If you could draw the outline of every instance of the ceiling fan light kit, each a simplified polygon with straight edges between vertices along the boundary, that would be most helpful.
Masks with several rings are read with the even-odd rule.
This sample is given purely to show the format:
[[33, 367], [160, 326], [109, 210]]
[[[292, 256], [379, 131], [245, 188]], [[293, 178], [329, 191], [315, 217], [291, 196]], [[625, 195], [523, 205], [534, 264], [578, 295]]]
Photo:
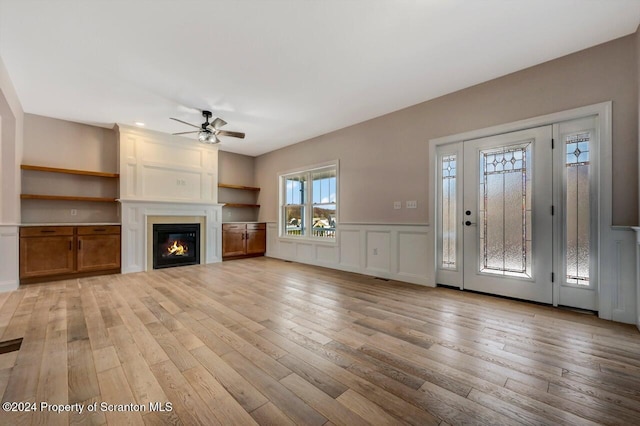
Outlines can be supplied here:
[[206, 121], [199, 126], [198, 126], [176, 118], [170, 118], [178, 122], [200, 129], [196, 131], [173, 133], [173, 135], [181, 135], [197, 133], [197, 137], [200, 142], [206, 144], [218, 144], [221, 140], [216, 136], [220, 135], [240, 138], [244, 138], [245, 134], [241, 132], [227, 131], [220, 130], [221, 127], [227, 124], [227, 122], [220, 118], [216, 118], [211, 122], [208, 121], [212, 116], [212, 112], [203, 109], [202, 114]]

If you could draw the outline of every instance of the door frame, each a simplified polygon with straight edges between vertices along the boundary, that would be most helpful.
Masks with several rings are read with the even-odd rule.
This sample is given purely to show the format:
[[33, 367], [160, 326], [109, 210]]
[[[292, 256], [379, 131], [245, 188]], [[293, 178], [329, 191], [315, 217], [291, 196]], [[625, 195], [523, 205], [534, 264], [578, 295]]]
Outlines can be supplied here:
[[[599, 166], [599, 173], [596, 180], [596, 189], [598, 202], [597, 209], [598, 214], [596, 239], [598, 247], [606, 247], [612, 238], [612, 151], [611, 147], [612, 135], [612, 101], [600, 103], [503, 124], [442, 137], [429, 140], [429, 169], [427, 187], [428, 211], [429, 223], [433, 225], [432, 240], [433, 257], [429, 260], [431, 267], [431, 275], [428, 281], [436, 285], [438, 229], [437, 199], [438, 171], [436, 147], [472, 139], [476, 139], [558, 123], [582, 118], [590, 116], [596, 116], [596, 130], [599, 140], [598, 158]], [[612, 319], [613, 311], [612, 291], [604, 287], [601, 278], [603, 272], [604, 255], [603, 251], [599, 251], [595, 260], [598, 286], [597, 290], [598, 312], [600, 317], [606, 319]], [[559, 279], [554, 282], [553, 299], [553, 305], [558, 306], [559, 286]]]

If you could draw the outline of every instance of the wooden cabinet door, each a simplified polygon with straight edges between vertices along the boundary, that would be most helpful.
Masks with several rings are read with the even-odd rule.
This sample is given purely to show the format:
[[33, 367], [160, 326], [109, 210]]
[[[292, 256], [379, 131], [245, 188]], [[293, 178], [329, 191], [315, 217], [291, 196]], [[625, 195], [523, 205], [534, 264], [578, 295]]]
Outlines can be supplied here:
[[223, 257], [233, 256], [237, 256], [246, 254], [246, 241], [245, 237], [246, 227], [244, 224], [223, 224], [222, 241], [222, 253]]
[[105, 235], [78, 235], [77, 268], [77, 272], [83, 272], [116, 269], [120, 268], [121, 263], [120, 252], [120, 234], [109, 234]]
[[28, 237], [20, 239], [20, 278], [26, 278], [69, 273], [74, 272], [74, 255], [75, 251], [74, 242], [74, 236], [65, 236]]
[[266, 226], [263, 222], [259, 224], [247, 224], [246, 243], [246, 254], [261, 254], [265, 253], [266, 249]]

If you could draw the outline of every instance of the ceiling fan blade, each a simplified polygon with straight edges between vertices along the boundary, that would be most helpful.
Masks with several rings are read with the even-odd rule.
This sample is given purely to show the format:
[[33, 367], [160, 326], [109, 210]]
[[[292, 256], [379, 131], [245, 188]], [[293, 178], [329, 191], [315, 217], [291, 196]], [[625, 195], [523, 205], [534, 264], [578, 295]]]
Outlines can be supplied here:
[[172, 135], [183, 135], [188, 134], [199, 133], [199, 131], [191, 131], [187, 132], [184, 132], [172, 133]]
[[230, 131], [221, 130], [217, 132], [218, 135], [227, 136], [244, 139], [245, 137], [245, 133], [240, 132]]
[[176, 118], [169, 118], [171, 119], [190, 126], [200, 129], [202, 127], [184, 121]]
[[218, 129], [221, 127], [222, 127], [228, 123], [222, 119], [218, 118], [214, 118], [216, 119], [210, 124], [213, 128], [217, 130]]

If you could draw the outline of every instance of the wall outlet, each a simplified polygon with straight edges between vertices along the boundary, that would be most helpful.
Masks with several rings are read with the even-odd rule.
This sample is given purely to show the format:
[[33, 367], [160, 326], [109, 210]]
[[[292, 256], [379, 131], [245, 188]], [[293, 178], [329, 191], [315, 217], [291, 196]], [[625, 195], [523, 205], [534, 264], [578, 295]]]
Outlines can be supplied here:
[[394, 209], [401, 209], [402, 204], [401, 201], [394, 201], [393, 206]]
[[416, 200], [412, 200], [410, 201], [406, 201], [406, 208], [409, 209], [413, 209], [417, 208], [417, 202]]
[[70, 213], [71, 215], [72, 216], [76, 216], [77, 214], [77, 209], [71, 209]]

